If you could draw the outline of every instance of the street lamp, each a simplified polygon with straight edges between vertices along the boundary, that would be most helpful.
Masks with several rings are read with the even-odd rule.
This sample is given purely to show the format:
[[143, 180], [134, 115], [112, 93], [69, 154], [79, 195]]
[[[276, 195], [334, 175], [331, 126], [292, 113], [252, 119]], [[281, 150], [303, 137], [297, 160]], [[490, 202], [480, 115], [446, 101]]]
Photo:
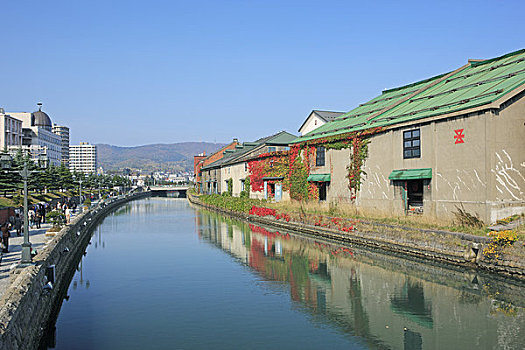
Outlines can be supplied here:
[[[28, 204], [28, 189], [27, 185], [29, 176], [34, 173], [41, 172], [37, 170], [28, 170], [28, 159], [24, 159], [22, 170], [8, 170], [11, 168], [12, 160], [9, 154], [5, 153], [0, 158], [0, 162], [1, 166], [4, 171], [19, 173], [23, 180], [24, 188], [23, 212], [24, 218], [24, 241], [22, 245], [21, 260], [21, 264], [28, 264], [32, 263], [31, 248], [31, 244], [29, 240]], [[46, 169], [49, 161], [47, 157], [41, 154], [38, 158], [38, 166], [42, 169]]]
[[82, 195], [82, 182], [84, 182], [84, 181], [83, 177], [79, 176], [75, 176], [77, 177], [73, 177], [79, 182], [79, 205], [80, 209], [79, 210], [81, 214], [83, 212]]

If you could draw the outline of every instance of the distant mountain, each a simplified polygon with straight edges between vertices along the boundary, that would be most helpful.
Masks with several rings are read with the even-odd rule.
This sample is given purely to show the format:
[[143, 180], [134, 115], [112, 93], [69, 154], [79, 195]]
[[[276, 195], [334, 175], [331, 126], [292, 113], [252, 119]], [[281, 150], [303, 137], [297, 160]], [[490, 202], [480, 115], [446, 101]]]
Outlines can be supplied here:
[[224, 144], [201, 142], [182, 142], [184, 143], [164, 144], [154, 144], [131, 147], [122, 147], [105, 144], [97, 144], [98, 165], [103, 167], [106, 170], [117, 170], [126, 168], [135, 169], [139, 169], [147, 172], [156, 171], [169, 171], [173, 172], [186, 171], [193, 171], [193, 156], [198, 154], [204, 152], [208, 155], [220, 149]]

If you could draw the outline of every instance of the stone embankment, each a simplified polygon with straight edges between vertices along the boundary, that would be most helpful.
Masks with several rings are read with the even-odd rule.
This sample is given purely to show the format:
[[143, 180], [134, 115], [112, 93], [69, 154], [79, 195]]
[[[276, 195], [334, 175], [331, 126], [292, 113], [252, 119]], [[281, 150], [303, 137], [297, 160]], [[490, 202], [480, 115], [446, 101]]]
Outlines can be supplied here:
[[[12, 281], [0, 301], [0, 349], [37, 349], [46, 329], [48, 321], [57, 315], [63, 299], [66, 295], [69, 283], [81, 258], [92, 236], [92, 229], [109, 213], [126, 202], [150, 196], [150, 192], [143, 192], [118, 197], [108, 200], [75, 217], [70, 224], [63, 228], [33, 259], [34, 264], [28, 266], [15, 268], [10, 277]], [[54, 265], [54, 277], [49, 271]]]
[[525, 282], [525, 250], [523, 246], [513, 247], [496, 259], [486, 257], [483, 253], [483, 249], [489, 244], [491, 238], [460, 233], [436, 230], [419, 229], [371, 222], [360, 221], [355, 231], [345, 232], [325, 227], [316, 226], [299, 222], [278, 220], [270, 216], [263, 217], [226, 210], [205, 204], [197, 196], [189, 194], [188, 198], [191, 203], [234, 217], [257, 224], [270, 226], [337, 242], [356, 244], [380, 249], [385, 251], [463, 266], [490, 271], [506, 277], [511, 277]]

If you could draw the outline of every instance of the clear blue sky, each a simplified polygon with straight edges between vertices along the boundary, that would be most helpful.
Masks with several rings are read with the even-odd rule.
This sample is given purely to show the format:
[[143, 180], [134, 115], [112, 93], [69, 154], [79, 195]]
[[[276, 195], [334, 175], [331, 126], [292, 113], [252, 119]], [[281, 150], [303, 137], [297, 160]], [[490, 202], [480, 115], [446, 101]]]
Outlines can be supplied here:
[[236, 137], [243, 141], [250, 141], [283, 130], [297, 134], [297, 130], [312, 109], [347, 111], [377, 95], [383, 90], [424, 79], [459, 67], [470, 58], [491, 58], [525, 47], [523, 32], [525, 1], [384, 1], [153, 1], [4, 1], [0, 2], [1, 24], [1, 67], [0, 106], [9, 111], [33, 111], [40, 100], [54, 122], [71, 127], [72, 142], [108, 143], [121, 146], [189, 141], [227, 142]]

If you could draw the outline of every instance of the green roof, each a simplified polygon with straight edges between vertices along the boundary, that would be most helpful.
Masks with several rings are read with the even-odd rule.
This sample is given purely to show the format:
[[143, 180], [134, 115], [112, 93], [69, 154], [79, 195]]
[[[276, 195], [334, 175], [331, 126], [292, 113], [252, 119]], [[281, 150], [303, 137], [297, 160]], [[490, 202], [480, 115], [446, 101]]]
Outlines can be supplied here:
[[423, 168], [421, 169], [412, 169], [394, 170], [389, 176], [389, 180], [402, 180], [423, 179], [432, 179], [432, 168]]
[[307, 181], [312, 182], [330, 182], [331, 178], [331, 175], [329, 174], [310, 174], [307, 179]]
[[244, 142], [242, 146], [238, 145], [233, 149], [228, 149], [223, 152], [223, 157], [209, 164], [201, 169], [206, 170], [220, 167], [227, 164], [232, 164], [238, 161], [245, 155], [256, 148], [264, 144], [271, 145], [289, 145], [293, 140], [297, 138], [296, 136], [285, 131], [282, 131], [273, 135], [262, 138], [253, 142]]
[[492, 59], [480, 61], [470, 61], [467, 65], [449, 73], [444, 74], [402, 87], [383, 91], [381, 95], [361, 105], [331, 122], [327, 123], [305, 135], [296, 139], [294, 143], [304, 142], [309, 140], [377, 127], [397, 124], [433, 116], [436, 116], [490, 104], [525, 83], [525, 49]]
[[255, 141], [258, 144], [279, 145], [288, 145], [298, 137], [285, 131], [282, 131], [278, 133]]

